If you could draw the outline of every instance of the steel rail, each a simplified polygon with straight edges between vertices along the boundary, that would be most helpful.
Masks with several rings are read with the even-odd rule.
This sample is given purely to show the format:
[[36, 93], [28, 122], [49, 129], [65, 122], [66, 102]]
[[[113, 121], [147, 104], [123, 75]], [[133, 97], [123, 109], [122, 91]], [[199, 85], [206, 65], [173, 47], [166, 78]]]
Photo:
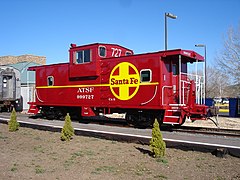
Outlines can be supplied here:
[[189, 133], [196, 134], [201, 134], [212, 135], [221, 136], [236, 137], [240, 138], [240, 130], [234, 129], [218, 128], [200, 127], [185, 126], [177, 127], [166, 127], [164, 126], [160, 128], [162, 131], [179, 132]]
[[[203, 127], [183, 126], [179, 126], [177, 127], [169, 125], [164, 125], [160, 128], [164, 133], [164, 131], [169, 132], [177, 132], [193, 134], [198, 134], [218, 136], [233, 137], [240, 138], [240, 130], [235, 129], [217, 128]], [[132, 128], [131, 126], [127, 125], [127, 123], [125, 121], [121, 120], [118, 119], [120, 118], [113, 118], [101, 117], [103, 118], [99, 118], [83, 119], [83, 123], [94, 124], [99, 124], [109, 126], [117, 127]], [[9, 113], [7, 114], [0, 115], [0, 117], [7, 118], [11, 115]], [[32, 116], [30, 116], [26, 114], [21, 114], [21, 116], [30, 118]], [[149, 127], [145, 129], [150, 129], [150, 127]]]

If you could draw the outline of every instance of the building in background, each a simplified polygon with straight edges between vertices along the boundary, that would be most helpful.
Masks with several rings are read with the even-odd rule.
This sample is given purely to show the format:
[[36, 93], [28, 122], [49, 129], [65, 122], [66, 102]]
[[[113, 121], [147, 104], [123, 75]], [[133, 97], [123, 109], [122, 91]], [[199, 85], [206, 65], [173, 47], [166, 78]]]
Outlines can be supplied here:
[[28, 67], [35, 66], [37, 66], [42, 65], [32, 62], [21, 62], [19, 63], [6, 65], [12, 67], [19, 70], [21, 75], [21, 95], [23, 99], [23, 111], [25, 111], [29, 109], [29, 105], [28, 102], [30, 102], [34, 101], [34, 97], [35, 81], [35, 72], [29, 71], [27, 71]]

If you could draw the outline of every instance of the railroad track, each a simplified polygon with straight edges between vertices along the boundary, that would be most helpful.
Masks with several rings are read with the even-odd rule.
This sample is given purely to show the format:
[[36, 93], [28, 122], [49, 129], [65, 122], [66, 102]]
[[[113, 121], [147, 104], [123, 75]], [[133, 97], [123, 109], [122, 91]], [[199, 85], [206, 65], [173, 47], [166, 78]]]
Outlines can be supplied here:
[[217, 128], [198, 127], [185, 126], [177, 127], [178, 128], [172, 127], [166, 127], [164, 126], [160, 128], [162, 129], [160, 130], [164, 131], [177, 132], [190, 133], [195, 134], [193, 133], [199, 134], [212, 135], [221, 136], [232, 137], [236, 137], [240, 138], [240, 130], [233, 129]]
[[[210, 135], [216, 136], [235, 137], [240, 138], [240, 130], [231, 129], [217, 128], [198, 127], [186, 126], [175, 127], [170, 125], [165, 125], [161, 126], [161, 131], [170, 132], [176, 132], [193, 134], [197, 134]], [[118, 118], [112, 118], [101, 117], [97, 118], [93, 118], [83, 119], [82, 122], [88, 124], [98, 124], [103, 125], [117, 127], [132, 128], [134, 127], [130, 126], [124, 121]], [[26, 114], [20, 114], [21, 117], [25, 117], [30, 118], [37, 119], [41, 120], [41, 117], [35, 116], [30, 116]], [[10, 113], [2, 113], [4, 114], [0, 114], [0, 117], [10, 117]], [[150, 127], [149, 127], [145, 129], [150, 129]]]
[[[233, 129], [217, 128], [200, 127], [184, 126], [176, 127], [169, 125], [164, 125], [160, 127], [161, 131], [174, 132], [178, 132], [195, 134], [212, 135], [219, 136], [232, 137], [236, 137], [240, 138], [240, 130]], [[93, 118], [91, 119], [85, 119], [85, 122], [92, 124], [100, 124], [110, 126], [121, 127], [130, 128], [134, 128], [133, 126], [129, 126], [125, 121], [117, 118], [103, 118], [97, 119]], [[144, 129], [151, 129], [151, 127], [148, 127]], [[135, 127], [138, 128], [140, 127]]]

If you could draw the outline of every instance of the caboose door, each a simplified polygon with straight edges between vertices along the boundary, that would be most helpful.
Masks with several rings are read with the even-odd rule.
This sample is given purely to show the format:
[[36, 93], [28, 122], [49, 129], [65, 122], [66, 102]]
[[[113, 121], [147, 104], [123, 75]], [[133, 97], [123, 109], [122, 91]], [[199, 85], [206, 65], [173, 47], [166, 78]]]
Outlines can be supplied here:
[[[162, 67], [163, 78], [162, 93], [162, 103], [163, 105], [178, 104], [178, 101], [176, 97], [177, 87], [178, 89], [177, 84], [178, 79], [177, 76], [177, 64], [175, 63], [173, 63], [173, 59], [171, 57], [167, 57], [164, 59], [164, 63]], [[173, 74], [173, 70], [175, 71]]]
[[187, 77], [187, 63], [183, 61], [180, 54], [177, 59], [172, 59], [171, 64], [171, 72], [172, 78], [171, 76], [172, 81], [173, 95], [173, 104], [176, 104], [183, 105], [187, 103], [189, 94], [189, 90], [190, 82]]
[[171, 69], [172, 71], [172, 92], [173, 97], [172, 101], [174, 101], [171, 103], [175, 104], [179, 104], [179, 84], [178, 86], [179, 82], [178, 84], [179, 80], [179, 70], [178, 72], [179, 63], [175, 61], [172, 61]]
[[179, 82], [178, 84], [179, 80], [179, 63], [177, 61], [173, 60], [172, 59], [171, 66], [171, 70], [172, 74], [171, 72], [172, 77], [171, 75], [172, 83], [172, 104], [179, 104]]
[[163, 72], [163, 79], [162, 98], [162, 104], [165, 105], [169, 105], [180, 104], [181, 100], [181, 95], [180, 97], [181, 91], [181, 89], [179, 89], [179, 63], [179, 59], [174, 56], [169, 56], [164, 59]]
[[171, 69], [172, 75], [171, 79], [172, 79], [173, 97], [173, 104], [176, 104], [183, 105], [187, 103], [189, 95], [190, 82], [187, 77], [187, 63], [183, 60], [182, 59], [180, 54], [178, 57], [178, 58], [172, 60], [171, 63]]

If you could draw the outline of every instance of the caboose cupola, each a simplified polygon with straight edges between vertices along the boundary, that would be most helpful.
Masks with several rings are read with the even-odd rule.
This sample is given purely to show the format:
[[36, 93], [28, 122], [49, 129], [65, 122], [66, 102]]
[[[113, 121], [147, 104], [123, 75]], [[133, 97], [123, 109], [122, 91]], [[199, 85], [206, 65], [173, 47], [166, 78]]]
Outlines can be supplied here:
[[124, 47], [118, 45], [112, 44], [104, 44], [97, 43], [93, 44], [80, 46], [75, 45], [77, 44], [71, 44], [70, 51], [69, 49], [70, 59], [69, 70], [70, 78], [77, 78], [81, 77], [82, 78], [84, 77], [89, 79], [90, 78], [96, 78], [100, 76], [100, 60], [106, 58], [119, 57], [131, 55], [133, 54], [133, 51]]

